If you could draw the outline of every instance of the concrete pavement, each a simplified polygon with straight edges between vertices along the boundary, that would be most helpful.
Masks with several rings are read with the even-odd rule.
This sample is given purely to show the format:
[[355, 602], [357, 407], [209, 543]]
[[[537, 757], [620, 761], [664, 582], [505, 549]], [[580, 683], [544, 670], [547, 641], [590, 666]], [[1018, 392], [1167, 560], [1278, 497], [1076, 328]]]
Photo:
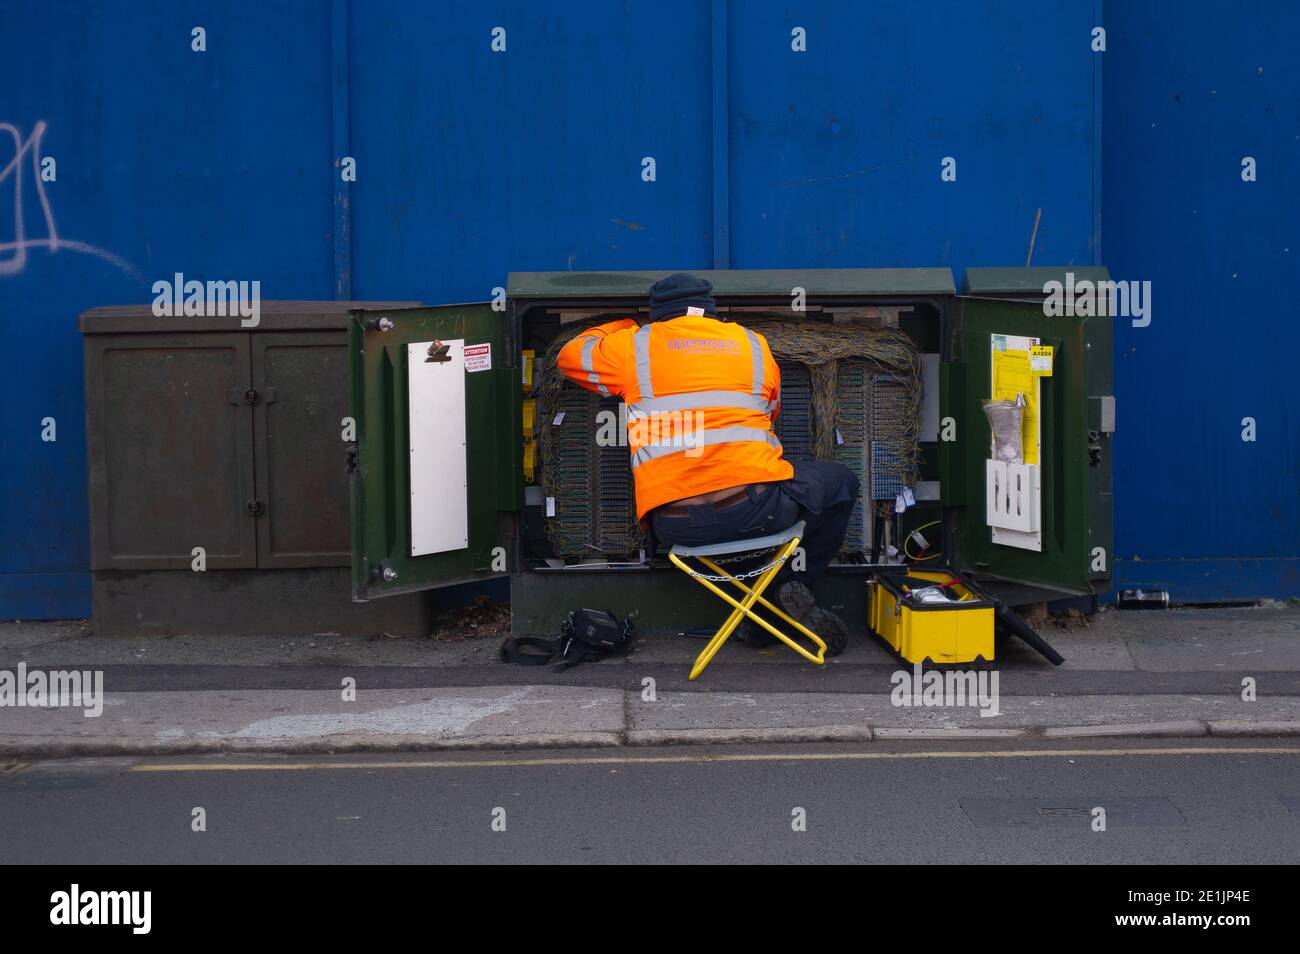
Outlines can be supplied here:
[[970, 738], [1239, 735], [1300, 736], [1300, 697], [1286, 696], [1245, 702], [1230, 696], [1004, 696], [997, 700], [997, 713], [985, 717], [978, 706], [900, 707], [890, 694], [681, 692], [647, 694], [600, 688], [533, 686], [369, 690], [360, 685], [354, 701], [345, 701], [338, 690], [287, 690], [105, 693], [102, 715], [88, 718], [76, 707], [0, 709], [0, 756], [31, 758], [98, 755], [257, 752], [304, 753], [782, 741], [869, 741], [875, 738]]
[[[1053, 668], [1015, 641], [999, 647], [999, 662], [965, 693], [948, 693], [936, 699], [900, 697], [900, 686], [918, 689], [914, 674], [871, 639], [853, 640], [849, 651], [822, 667], [807, 666], [782, 648], [763, 652], [729, 644], [699, 682], [686, 682], [687, 664], [703, 643], [688, 637], [640, 640], [631, 655], [556, 673], [544, 668], [506, 666], [495, 661], [498, 639], [439, 642], [425, 639], [159, 637], [119, 640], [93, 637], [84, 623], [0, 623], [0, 676], [21, 666], [42, 671], [84, 670], [103, 674], [103, 714], [87, 719], [81, 709], [0, 705], [0, 755], [19, 757], [206, 752], [328, 752], [781, 741], [865, 741], [892, 738], [1017, 738], [1041, 736], [1290, 736], [1300, 733], [1300, 605], [1257, 608], [1102, 614], [1087, 628], [1044, 632], [1068, 660]], [[1245, 685], [1254, 686], [1255, 699], [1243, 699]]]
[[[388, 637], [380, 633], [365, 637], [321, 633], [313, 636], [220, 636], [201, 634], [171, 637], [97, 638], [87, 620], [0, 622], [0, 663], [7, 665], [22, 659], [33, 665], [93, 664], [98, 668], [114, 666], [289, 667], [328, 667], [351, 666], [472, 670], [495, 665], [498, 638], [478, 638], [470, 631], [457, 641]], [[1043, 636], [1065, 656], [1067, 665], [1055, 670], [1017, 640], [998, 645], [1000, 667], [1057, 673], [1203, 672], [1248, 670], [1254, 672], [1300, 672], [1300, 601], [1251, 607], [1128, 612], [1106, 609], [1078, 628], [1039, 627]], [[688, 638], [647, 638], [638, 640], [627, 660], [636, 664], [681, 667], [701, 645]], [[897, 659], [873, 637], [851, 639], [848, 650], [835, 660], [836, 666], [894, 665]], [[714, 665], [782, 666], [785, 654], [742, 652], [728, 646]], [[567, 673], [568, 680], [597, 678], [587, 667]]]

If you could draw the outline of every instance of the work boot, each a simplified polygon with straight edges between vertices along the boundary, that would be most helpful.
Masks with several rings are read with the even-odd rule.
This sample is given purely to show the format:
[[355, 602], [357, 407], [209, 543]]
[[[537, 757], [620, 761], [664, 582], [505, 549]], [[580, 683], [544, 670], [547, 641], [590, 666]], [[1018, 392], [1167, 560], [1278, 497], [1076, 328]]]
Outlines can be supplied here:
[[836, 614], [816, 605], [815, 599], [809, 588], [802, 583], [791, 581], [782, 585], [779, 591], [779, 600], [786, 612], [808, 629], [820, 636], [827, 646], [826, 656], [835, 656], [843, 652], [847, 645], [849, 634], [848, 624]]
[[739, 623], [733, 635], [737, 639], [746, 645], [758, 649], [768, 647], [776, 643], [777, 639], [761, 626], [746, 618]]

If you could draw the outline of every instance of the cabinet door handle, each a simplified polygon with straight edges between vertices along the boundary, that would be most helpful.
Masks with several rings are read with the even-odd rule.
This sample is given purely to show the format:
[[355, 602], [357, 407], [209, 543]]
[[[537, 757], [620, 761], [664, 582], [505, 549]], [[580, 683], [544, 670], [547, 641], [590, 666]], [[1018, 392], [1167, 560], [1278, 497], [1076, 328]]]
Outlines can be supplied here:
[[228, 392], [228, 402], [232, 404], [246, 404], [250, 406], [274, 403], [277, 398], [277, 389], [272, 387], [256, 388], [231, 388]]

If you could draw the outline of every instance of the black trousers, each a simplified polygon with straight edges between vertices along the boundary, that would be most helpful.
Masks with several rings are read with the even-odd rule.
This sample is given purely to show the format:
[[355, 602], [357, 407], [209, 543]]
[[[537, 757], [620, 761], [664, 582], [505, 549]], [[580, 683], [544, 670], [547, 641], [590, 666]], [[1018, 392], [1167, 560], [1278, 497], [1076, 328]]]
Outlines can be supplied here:
[[[747, 499], [716, 510], [712, 504], [690, 507], [688, 515], [662, 516], [657, 509], [651, 515], [651, 525], [658, 542], [664, 545], [698, 546], [758, 537], [781, 532], [802, 519], [806, 525], [800, 546], [804, 549], [803, 568], [799, 570], [794, 559], [786, 562], [772, 583], [773, 588], [793, 579], [810, 586], [823, 572], [841, 548], [859, 488], [857, 477], [844, 465], [822, 462], [792, 462], [795, 473], [789, 480], [749, 487]], [[725, 569], [746, 569], [748, 563]], [[766, 556], [752, 562], [756, 568]]]

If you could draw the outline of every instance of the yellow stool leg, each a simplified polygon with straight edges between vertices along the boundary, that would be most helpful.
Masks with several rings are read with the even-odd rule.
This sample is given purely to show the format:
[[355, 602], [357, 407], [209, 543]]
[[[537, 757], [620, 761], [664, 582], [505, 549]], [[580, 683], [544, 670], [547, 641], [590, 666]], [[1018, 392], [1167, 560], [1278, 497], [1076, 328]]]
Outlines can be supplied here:
[[[748, 615], [788, 646], [808, 660], [818, 664], [823, 664], [826, 645], [820, 637], [765, 598], [761, 594], [770, 580], [764, 580], [761, 585], [755, 588], [758, 592], [757, 601], [770, 611], [784, 620], [810, 639], [818, 648], [816, 655], [810, 653], [766, 621], [752, 613]], [[701, 557], [701, 562], [720, 575], [725, 575], [718, 566], [706, 558]], [[751, 591], [735, 578], [730, 581], [746, 593]], [[791, 542], [797, 547], [798, 538]], [[779, 563], [772, 574], [779, 569]]]
[[[693, 681], [705, 669], [745, 616], [752, 619], [801, 656], [818, 665], [824, 664], [826, 645], [818, 636], [769, 601], [762, 595], [784, 563], [798, 546], [799, 538], [793, 538], [784, 548], [771, 567], [761, 575], [752, 589], [728, 574], [714, 562], [704, 557], [697, 558], [717, 575], [727, 577], [744, 595], [743, 601], [738, 601], [710, 581], [695, 575], [687, 564], [674, 554], [669, 554], [671, 562], [733, 607], [733, 611], [696, 659], [689, 678]], [[755, 612], [753, 608], [758, 602], [797, 629], [814, 643], [818, 650], [815, 654], [808, 651]]]
[[[734, 607], [733, 612], [718, 630], [697, 658], [688, 679], [692, 680], [696, 679], [731, 635], [746, 613], [747, 607], [736, 601], [710, 581], [696, 576], [691, 576], [704, 586]], [[694, 573], [677, 555], [669, 553], [669, 560], [689, 575]], [[727, 575], [720, 571], [718, 575]]]
[[738, 607], [731, 614], [721, 627], [717, 630], [704, 649], [697, 657], [688, 679], [695, 680], [709, 663], [738, 626], [744, 616], [744, 611]]

